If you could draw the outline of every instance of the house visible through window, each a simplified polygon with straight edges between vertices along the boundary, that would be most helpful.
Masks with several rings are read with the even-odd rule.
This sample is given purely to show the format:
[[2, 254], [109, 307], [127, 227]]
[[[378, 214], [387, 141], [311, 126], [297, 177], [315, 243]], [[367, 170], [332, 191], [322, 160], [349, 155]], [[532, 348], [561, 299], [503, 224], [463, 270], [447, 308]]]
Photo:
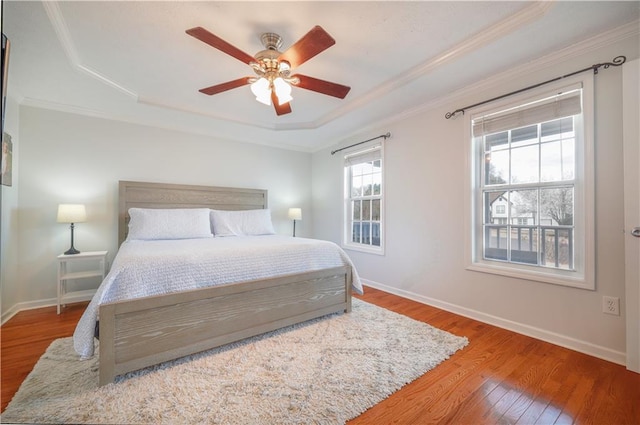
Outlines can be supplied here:
[[347, 248], [379, 253], [383, 253], [383, 202], [382, 145], [378, 144], [372, 147], [345, 155], [344, 160], [345, 195], [345, 217], [344, 244]]
[[[485, 160], [483, 194], [486, 213], [484, 220], [483, 258], [574, 270], [574, 240], [573, 203], [575, 156], [575, 135], [573, 116], [483, 136]], [[502, 202], [495, 207], [496, 217], [492, 214], [494, 202]], [[508, 219], [506, 223], [495, 218], [502, 218], [506, 214]]]
[[592, 184], [587, 183], [593, 178], [587, 154], [587, 144], [590, 137], [585, 137], [584, 114], [584, 88], [575, 86], [547, 94], [523, 103], [486, 111], [471, 118], [474, 167], [472, 194], [472, 233], [471, 260], [473, 269], [589, 288], [593, 288], [591, 269], [592, 256], [589, 245], [589, 224], [592, 220]]

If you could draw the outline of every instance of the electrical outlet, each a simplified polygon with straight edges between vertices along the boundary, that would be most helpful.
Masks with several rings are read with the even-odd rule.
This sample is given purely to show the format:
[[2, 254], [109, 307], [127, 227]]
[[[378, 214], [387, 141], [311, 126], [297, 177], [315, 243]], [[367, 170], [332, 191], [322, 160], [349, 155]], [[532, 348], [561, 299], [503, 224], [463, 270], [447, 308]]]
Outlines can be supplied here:
[[619, 298], [617, 297], [603, 296], [602, 303], [602, 309], [603, 313], [615, 315], [620, 315], [620, 305]]

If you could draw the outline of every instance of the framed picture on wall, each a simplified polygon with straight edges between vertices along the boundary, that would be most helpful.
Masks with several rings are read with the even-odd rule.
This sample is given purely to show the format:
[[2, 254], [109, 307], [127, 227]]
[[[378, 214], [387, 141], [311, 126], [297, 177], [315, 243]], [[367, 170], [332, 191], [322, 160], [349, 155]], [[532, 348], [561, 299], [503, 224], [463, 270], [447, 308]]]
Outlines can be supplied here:
[[11, 137], [8, 133], [3, 133], [2, 141], [1, 160], [1, 184], [7, 186], [12, 186], [12, 142]]

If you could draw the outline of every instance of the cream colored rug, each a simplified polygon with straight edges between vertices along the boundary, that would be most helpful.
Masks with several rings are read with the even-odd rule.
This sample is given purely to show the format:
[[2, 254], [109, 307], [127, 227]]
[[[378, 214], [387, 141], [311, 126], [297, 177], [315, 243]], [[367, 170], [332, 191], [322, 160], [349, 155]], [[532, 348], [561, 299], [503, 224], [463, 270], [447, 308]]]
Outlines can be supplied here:
[[2, 422], [25, 423], [194, 424], [340, 424], [357, 416], [440, 363], [467, 344], [468, 340], [354, 298], [352, 313], [332, 315], [118, 377], [116, 383], [98, 388], [97, 359], [78, 361], [69, 337], [54, 341], [26, 379], [1, 417]]

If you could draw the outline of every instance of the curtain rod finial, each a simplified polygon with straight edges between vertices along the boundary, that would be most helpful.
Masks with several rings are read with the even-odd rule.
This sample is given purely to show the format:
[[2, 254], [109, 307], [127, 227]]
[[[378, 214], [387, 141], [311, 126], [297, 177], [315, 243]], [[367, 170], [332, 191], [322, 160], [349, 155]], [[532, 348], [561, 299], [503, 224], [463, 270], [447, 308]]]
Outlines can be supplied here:
[[458, 109], [452, 112], [448, 112], [445, 114], [445, 118], [448, 119], [453, 118], [455, 119], [459, 113], [462, 113], [464, 115], [465, 110], [463, 109]]

